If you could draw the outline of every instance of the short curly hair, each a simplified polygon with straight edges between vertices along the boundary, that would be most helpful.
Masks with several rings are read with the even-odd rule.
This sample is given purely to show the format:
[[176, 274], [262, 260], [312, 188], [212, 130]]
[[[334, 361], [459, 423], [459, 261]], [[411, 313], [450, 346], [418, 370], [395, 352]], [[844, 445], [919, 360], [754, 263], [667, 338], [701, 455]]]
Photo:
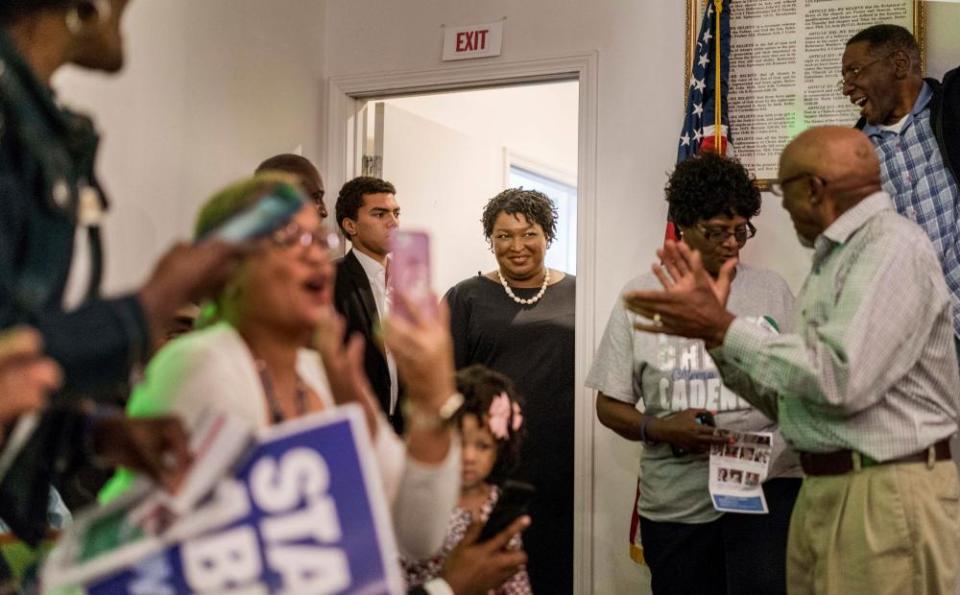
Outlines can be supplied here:
[[[457, 371], [456, 377], [457, 390], [464, 396], [464, 402], [455, 415], [458, 426], [462, 427], [463, 417], [469, 414], [475, 416], [480, 424], [487, 425], [488, 415], [493, 399], [501, 394], [507, 394], [512, 404], [516, 403], [518, 408], [523, 407], [513, 383], [508, 377], [479, 364], [475, 364]], [[513, 430], [515, 408], [511, 407], [507, 439], [496, 439], [497, 453], [496, 461], [490, 474], [484, 481], [496, 485], [501, 485], [515, 470], [519, 462], [520, 449], [525, 433], [526, 425], [522, 424], [518, 430]]]
[[681, 162], [670, 176], [665, 188], [666, 197], [669, 207], [669, 220], [678, 225], [688, 228], [700, 221], [723, 215], [732, 217], [737, 215], [749, 219], [758, 215], [761, 208], [761, 195], [752, 177], [737, 160], [706, 152]]
[[528, 222], [539, 224], [543, 229], [548, 245], [552, 243], [556, 235], [557, 210], [552, 200], [547, 196], [539, 191], [529, 190], [520, 187], [505, 190], [488, 201], [483, 212], [482, 221], [485, 238], [490, 241], [496, 220], [500, 213], [504, 212], [510, 215], [522, 214]]
[[861, 42], [866, 42], [872, 56], [881, 53], [888, 53], [899, 50], [908, 55], [915, 71], [919, 72], [920, 66], [920, 49], [917, 40], [909, 30], [901, 26], [890, 24], [878, 24], [859, 31], [847, 41], [846, 46]]
[[378, 194], [383, 193], [396, 194], [396, 190], [393, 184], [379, 178], [367, 176], [361, 176], [346, 182], [341, 188], [335, 204], [335, 212], [336, 220], [342, 232], [346, 235], [347, 231], [343, 226], [343, 220], [347, 218], [355, 220], [357, 219], [359, 209], [363, 206], [363, 196], [367, 194]]
[[319, 172], [314, 164], [306, 158], [300, 155], [289, 153], [274, 155], [258, 165], [254, 173], [259, 174], [270, 171], [277, 171], [284, 172], [295, 175], [302, 178], [321, 178]]

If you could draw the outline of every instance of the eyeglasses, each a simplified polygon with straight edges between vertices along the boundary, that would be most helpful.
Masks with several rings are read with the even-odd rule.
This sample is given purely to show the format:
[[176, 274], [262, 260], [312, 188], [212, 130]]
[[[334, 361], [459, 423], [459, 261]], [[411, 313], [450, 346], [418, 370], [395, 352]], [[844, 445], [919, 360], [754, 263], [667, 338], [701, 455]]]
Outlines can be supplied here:
[[278, 247], [285, 249], [296, 247], [306, 249], [314, 245], [324, 250], [331, 251], [336, 250], [340, 244], [340, 237], [335, 233], [323, 228], [313, 232], [304, 230], [294, 221], [273, 232], [269, 237], [272, 243]]
[[825, 186], [827, 181], [809, 172], [803, 172], [781, 180], [773, 181], [769, 187], [770, 192], [776, 196], [781, 197], [784, 195], [786, 186], [793, 182], [807, 177], [819, 180], [821, 185]]
[[744, 225], [738, 226], [732, 230], [720, 227], [708, 227], [698, 224], [695, 227], [707, 242], [717, 245], [723, 244], [732, 236], [741, 247], [751, 238], [755, 236], [757, 231], [755, 227], [752, 223], [748, 222]]
[[876, 59], [858, 67], [853, 67], [841, 72], [841, 78], [836, 84], [837, 88], [842, 90], [847, 83], [849, 81], [857, 79], [864, 70], [873, 65], [892, 56], [894, 53], [890, 53], [882, 57]]

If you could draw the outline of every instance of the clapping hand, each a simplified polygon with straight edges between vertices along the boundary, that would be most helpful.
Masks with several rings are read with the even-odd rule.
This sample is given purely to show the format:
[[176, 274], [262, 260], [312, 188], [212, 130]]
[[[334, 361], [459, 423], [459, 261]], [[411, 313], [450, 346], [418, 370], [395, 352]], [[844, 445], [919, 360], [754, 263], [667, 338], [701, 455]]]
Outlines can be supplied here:
[[721, 267], [716, 278], [710, 275], [703, 266], [700, 252], [690, 248], [685, 243], [668, 240], [663, 247], [657, 250], [657, 254], [661, 261], [661, 265], [653, 265], [652, 270], [665, 290], [675, 286], [679, 289], [691, 289], [699, 284], [710, 288], [722, 306], [726, 306], [738, 262], [737, 258], [728, 259]]
[[628, 292], [623, 297], [625, 305], [629, 310], [653, 321], [652, 323], [639, 323], [634, 326], [639, 330], [654, 333], [663, 333], [704, 340], [709, 348], [721, 345], [727, 329], [734, 318], [725, 308], [737, 260], [728, 260], [722, 267], [716, 279], [712, 278], [703, 266], [699, 252], [692, 250], [684, 244], [668, 240], [658, 254], [664, 264], [653, 266], [653, 272], [663, 286], [663, 290], [648, 290]]

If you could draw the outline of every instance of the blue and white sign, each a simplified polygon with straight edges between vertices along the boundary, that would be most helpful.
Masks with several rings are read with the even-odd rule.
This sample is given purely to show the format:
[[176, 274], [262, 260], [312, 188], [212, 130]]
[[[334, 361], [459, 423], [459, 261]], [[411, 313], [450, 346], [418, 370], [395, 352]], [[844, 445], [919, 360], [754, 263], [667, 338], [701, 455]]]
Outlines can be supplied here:
[[180, 593], [257, 594], [277, 593], [316, 594], [362, 593], [371, 595], [403, 592], [392, 530], [367, 433], [358, 410], [342, 407], [331, 413], [321, 413], [267, 429], [231, 477], [220, 482], [212, 496], [168, 533], [183, 533], [190, 518], [205, 526], [215, 519], [216, 526], [174, 541], [112, 574], [85, 582], [90, 595], [126, 593], [159, 595]]

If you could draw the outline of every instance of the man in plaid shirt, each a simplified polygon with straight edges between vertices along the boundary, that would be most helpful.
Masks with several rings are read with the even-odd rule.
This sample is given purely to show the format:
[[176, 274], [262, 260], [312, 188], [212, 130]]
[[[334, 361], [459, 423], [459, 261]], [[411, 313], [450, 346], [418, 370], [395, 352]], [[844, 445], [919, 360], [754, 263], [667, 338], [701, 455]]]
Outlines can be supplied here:
[[953, 323], [960, 352], [960, 241], [958, 201], [960, 194], [960, 68], [948, 72], [942, 82], [922, 78], [920, 67], [920, 51], [916, 40], [908, 30], [894, 25], [876, 25], [859, 32], [848, 41], [842, 60], [842, 92], [861, 109], [861, 117], [856, 126], [870, 138], [880, 160], [883, 189], [892, 197], [897, 211], [920, 225], [934, 243], [953, 301]]

